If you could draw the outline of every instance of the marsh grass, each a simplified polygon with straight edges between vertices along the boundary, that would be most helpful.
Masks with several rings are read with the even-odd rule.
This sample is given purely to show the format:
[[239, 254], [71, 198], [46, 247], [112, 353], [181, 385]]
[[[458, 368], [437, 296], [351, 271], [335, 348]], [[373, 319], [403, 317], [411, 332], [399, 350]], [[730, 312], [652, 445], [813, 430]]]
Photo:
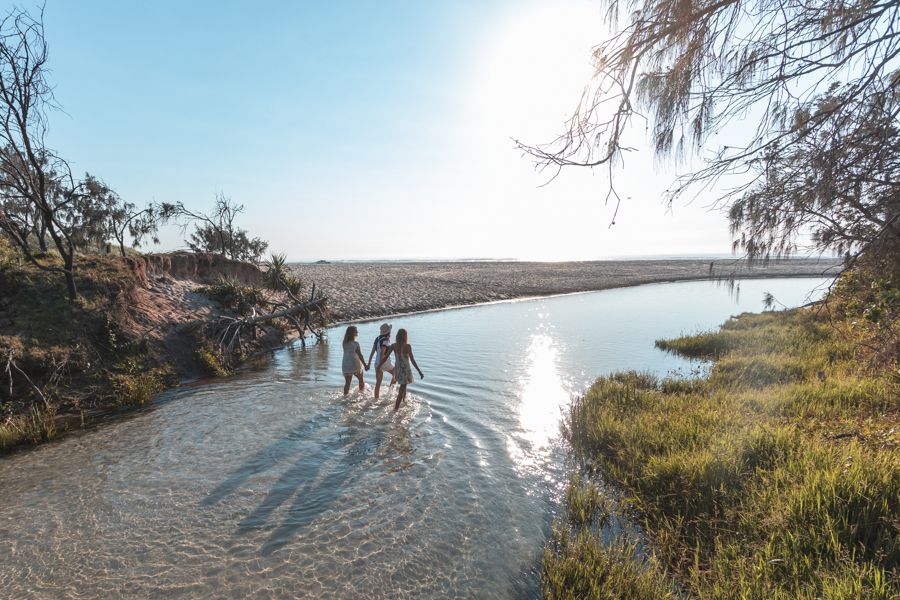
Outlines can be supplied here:
[[580, 475], [576, 475], [571, 478], [566, 490], [565, 501], [568, 517], [573, 527], [582, 528], [600, 527], [608, 523], [610, 518], [611, 512], [608, 500], [601, 492], [595, 482], [589, 479], [583, 481]]
[[24, 443], [38, 443], [52, 439], [56, 433], [53, 410], [32, 407], [28, 414], [9, 416], [0, 426], [0, 451], [15, 447]]
[[574, 598], [581, 600], [616, 600], [626, 598], [632, 600], [666, 600], [678, 597], [662, 566], [653, 559], [643, 556], [635, 546], [622, 540], [617, 540], [610, 544], [605, 544], [588, 529], [567, 526], [556, 523], [554, 527], [543, 556], [542, 588], [548, 600], [558, 600]]
[[[621, 489], [653, 543], [654, 558], [635, 568], [628, 552], [603, 547], [598, 537], [577, 526], [585, 509], [579, 494], [566, 494], [570, 515], [576, 515], [562, 534], [558, 524], [544, 557], [544, 591], [552, 598], [644, 598], [635, 581], [665, 580], [688, 598], [900, 598], [900, 427], [898, 382], [890, 370], [861, 370], [851, 339], [805, 310], [744, 316], [728, 321], [719, 332], [658, 342], [660, 348], [717, 360], [707, 379], [658, 381], [643, 374], [625, 373], [599, 379], [571, 408], [564, 432], [581, 462]], [[600, 594], [585, 581], [609, 581]]]

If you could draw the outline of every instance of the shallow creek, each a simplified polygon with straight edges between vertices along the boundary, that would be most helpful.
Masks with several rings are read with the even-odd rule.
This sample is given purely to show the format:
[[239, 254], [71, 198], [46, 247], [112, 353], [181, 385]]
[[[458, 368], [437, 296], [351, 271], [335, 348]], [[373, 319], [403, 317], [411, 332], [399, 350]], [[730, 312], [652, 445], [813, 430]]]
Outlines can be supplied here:
[[[783, 305], [796, 306], [823, 294], [827, 281], [819, 278], [741, 280], [736, 291], [709, 281], [658, 284], [558, 297], [488, 305], [391, 319], [395, 330], [405, 326], [426, 379], [413, 383], [407, 405], [393, 413], [394, 389], [375, 402], [370, 391], [341, 397], [341, 328], [330, 332], [330, 344], [276, 351], [264, 369], [169, 391], [145, 410], [115, 422], [0, 461], [0, 598], [192, 597], [241, 598], [296, 597], [512, 598], [537, 596], [540, 552], [559, 504], [567, 462], [559, 424], [569, 402], [601, 374], [631, 369], [684, 376], [704, 366], [666, 354], [653, 347], [653, 340], [712, 328], [740, 311], [761, 311], [763, 294], [770, 291]], [[360, 342], [367, 357], [379, 323], [360, 324]]]

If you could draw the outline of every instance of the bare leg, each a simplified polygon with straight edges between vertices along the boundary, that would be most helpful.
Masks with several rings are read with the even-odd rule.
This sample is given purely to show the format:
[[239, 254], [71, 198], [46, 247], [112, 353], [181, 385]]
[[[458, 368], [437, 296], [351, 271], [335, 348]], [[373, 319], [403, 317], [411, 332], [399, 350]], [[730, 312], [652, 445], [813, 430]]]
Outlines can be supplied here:
[[345, 397], [349, 394], [350, 387], [352, 379], [352, 374], [344, 374], [345, 382], [344, 388], [343, 392]]
[[394, 410], [398, 412], [401, 402], [405, 399], [407, 384], [405, 383], [401, 383], [399, 388]]
[[379, 368], [376, 372], [376, 381], [374, 391], [374, 398], [377, 400], [379, 397], [380, 389], [384, 375], [384, 371]]
[[359, 389], [361, 392], [365, 390], [365, 386], [364, 375], [361, 371], [357, 376], [359, 383]]

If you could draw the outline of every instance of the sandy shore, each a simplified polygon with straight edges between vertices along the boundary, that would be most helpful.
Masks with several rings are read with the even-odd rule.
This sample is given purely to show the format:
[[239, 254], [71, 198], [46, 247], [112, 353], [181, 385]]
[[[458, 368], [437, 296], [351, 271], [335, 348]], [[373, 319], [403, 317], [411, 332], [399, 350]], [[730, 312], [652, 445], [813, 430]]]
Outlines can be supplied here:
[[750, 268], [741, 260], [642, 260], [553, 263], [515, 262], [382, 262], [363, 263], [291, 264], [290, 268], [308, 284], [313, 282], [328, 295], [330, 314], [335, 321], [363, 320], [400, 313], [413, 312], [517, 298], [598, 290], [657, 282], [725, 277], [822, 276], [836, 273], [837, 261], [794, 259]]

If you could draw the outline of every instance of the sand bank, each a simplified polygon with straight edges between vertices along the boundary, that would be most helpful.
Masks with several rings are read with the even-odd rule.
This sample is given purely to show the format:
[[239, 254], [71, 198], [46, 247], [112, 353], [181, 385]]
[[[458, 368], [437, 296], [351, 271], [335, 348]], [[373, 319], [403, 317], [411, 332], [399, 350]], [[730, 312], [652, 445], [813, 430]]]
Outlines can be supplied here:
[[794, 259], [750, 267], [744, 261], [728, 260], [636, 260], [548, 263], [530, 262], [379, 262], [363, 263], [291, 264], [290, 269], [308, 283], [314, 283], [328, 295], [331, 318], [336, 321], [364, 320], [389, 315], [518, 298], [598, 290], [649, 283], [735, 276], [741, 278], [795, 276], [827, 276], [837, 274], [838, 262], [831, 260]]

